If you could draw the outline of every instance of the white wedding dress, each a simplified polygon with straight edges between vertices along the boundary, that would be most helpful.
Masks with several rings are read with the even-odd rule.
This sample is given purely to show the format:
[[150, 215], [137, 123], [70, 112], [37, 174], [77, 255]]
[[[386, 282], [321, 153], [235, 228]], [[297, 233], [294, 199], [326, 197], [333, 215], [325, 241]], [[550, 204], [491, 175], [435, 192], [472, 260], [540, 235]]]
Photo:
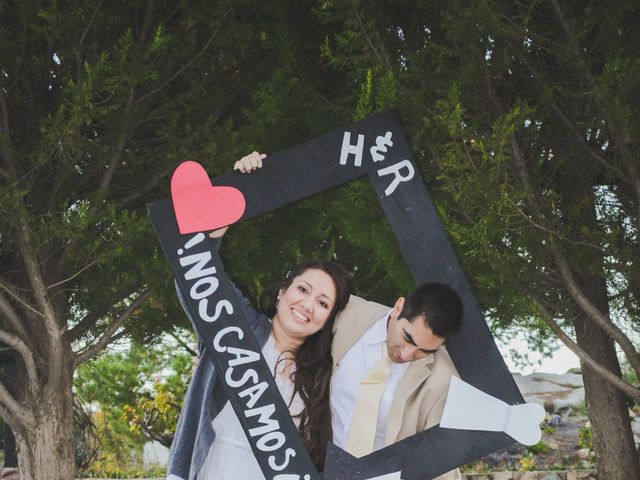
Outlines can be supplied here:
[[[216, 436], [203, 465], [197, 476], [197, 480], [260, 480], [265, 478], [254, 456], [242, 427], [230, 403], [228, 400], [223, 408], [212, 422]], [[289, 409], [295, 424], [299, 427], [299, 415], [304, 408], [304, 403], [298, 394], [291, 403], [294, 385], [290, 378], [283, 375], [284, 361], [279, 365], [275, 380], [278, 388]], [[280, 352], [276, 351], [273, 337], [270, 336], [263, 348], [262, 353], [271, 371], [274, 372]]]

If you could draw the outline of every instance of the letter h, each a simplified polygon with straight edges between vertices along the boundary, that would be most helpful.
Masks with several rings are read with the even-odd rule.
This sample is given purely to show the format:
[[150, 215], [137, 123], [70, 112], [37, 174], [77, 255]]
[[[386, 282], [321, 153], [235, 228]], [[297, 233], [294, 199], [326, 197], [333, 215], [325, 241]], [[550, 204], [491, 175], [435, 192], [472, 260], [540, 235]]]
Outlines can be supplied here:
[[351, 143], [351, 132], [345, 131], [342, 144], [340, 160], [340, 165], [346, 165], [348, 157], [351, 154], [355, 155], [354, 165], [360, 168], [362, 161], [362, 156], [364, 144], [364, 135], [359, 134], [357, 144], [353, 145]]

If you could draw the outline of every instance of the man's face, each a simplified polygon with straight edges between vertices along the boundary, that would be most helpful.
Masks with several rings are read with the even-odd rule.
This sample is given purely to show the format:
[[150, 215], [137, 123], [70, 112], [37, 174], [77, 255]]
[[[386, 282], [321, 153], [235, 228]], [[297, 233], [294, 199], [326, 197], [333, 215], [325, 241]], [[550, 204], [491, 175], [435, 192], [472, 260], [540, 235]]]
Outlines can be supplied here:
[[390, 359], [395, 363], [405, 363], [423, 358], [439, 349], [445, 343], [445, 338], [439, 337], [434, 334], [430, 328], [425, 325], [424, 318], [420, 317], [414, 318], [412, 322], [405, 318], [400, 318], [400, 313], [404, 305], [404, 298], [399, 298], [389, 316], [387, 328], [387, 348]]

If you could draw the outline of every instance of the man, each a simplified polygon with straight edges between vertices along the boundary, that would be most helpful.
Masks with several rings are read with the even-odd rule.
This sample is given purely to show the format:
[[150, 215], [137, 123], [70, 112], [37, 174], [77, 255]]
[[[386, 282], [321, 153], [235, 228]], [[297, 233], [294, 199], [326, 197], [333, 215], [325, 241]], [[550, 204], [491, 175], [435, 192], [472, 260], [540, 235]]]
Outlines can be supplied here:
[[[333, 443], [355, 456], [360, 457], [429, 428], [439, 423], [446, 400], [451, 376], [457, 372], [443, 344], [460, 329], [463, 313], [462, 303], [457, 293], [442, 283], [424, 283], [406, 298], [400, 297], [392, 308], [352, 296], [345, 310], [336, 318], [332, 351], [334, 366], [331, 389]], [[456, 469], [439, 476], [438, 480], [460, 479], [460, 471]]]

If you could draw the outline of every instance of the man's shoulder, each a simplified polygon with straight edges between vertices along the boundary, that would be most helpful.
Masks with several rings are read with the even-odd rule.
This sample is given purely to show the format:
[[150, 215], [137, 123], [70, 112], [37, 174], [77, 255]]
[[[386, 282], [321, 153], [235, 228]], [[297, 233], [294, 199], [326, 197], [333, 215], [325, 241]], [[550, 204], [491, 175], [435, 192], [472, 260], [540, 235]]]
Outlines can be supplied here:
[[390, 310], [390, 307], [374, 302], [365, 299], [354, 295], [351, 295], [348, 303], [344, 310], [337, 315], [334, 326], [334, 331], [342, 325], [351, 323], [363, 319], [375, 319], [379, 318]]
[[365, 299], [361, 297], [355, 295], [351, 295], [348, 304], [340, 315], [344, 315], [346, 311], [352, 310], [356, 310], [360, 312], [367, 313], [367, 312], [376, 313], [380, 312], [381, 315], [390, 310], [390, 307], [371, 301]]
[[444, 346], [437, 350], [434, 354], [434, 360], [431, 366], [432, 374], [439, 375], [449, 376], [452, 375], [459, 376], [458, 372], [448, 352]]

